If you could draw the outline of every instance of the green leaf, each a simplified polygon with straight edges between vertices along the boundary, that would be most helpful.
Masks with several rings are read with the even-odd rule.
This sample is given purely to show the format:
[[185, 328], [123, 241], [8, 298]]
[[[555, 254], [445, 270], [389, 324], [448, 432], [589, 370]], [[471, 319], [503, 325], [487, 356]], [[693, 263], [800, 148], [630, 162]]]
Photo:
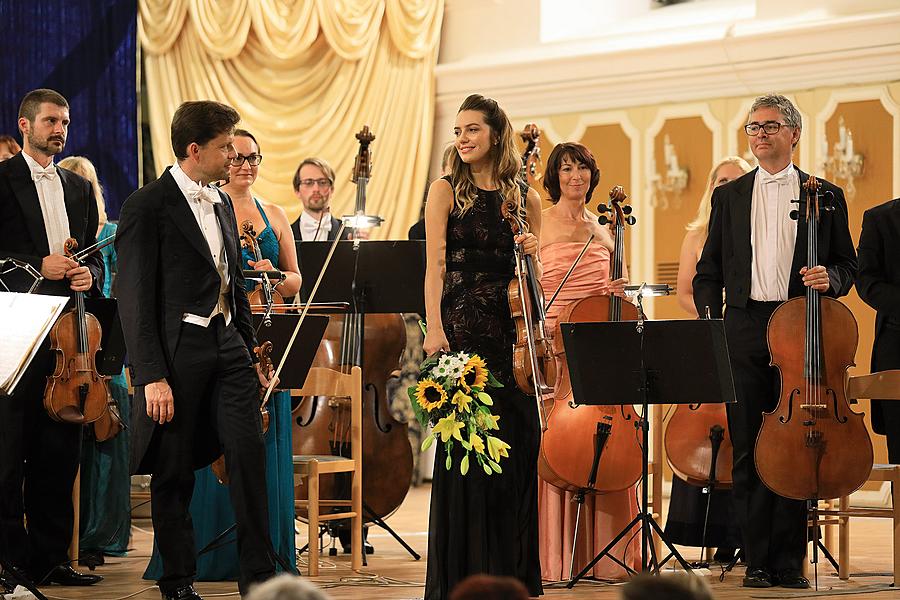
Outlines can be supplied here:
[[427, 334], [427, 325], [424, 321], [420, 319], [418, 322], [418, 324], [424, 336]]
[[494, 375], [488, 369], [488, 374], [487, 387], [492, 387], [499, 388], [504, 387], [502, 383], [494, 377]]
[[430, 433], [423, 441], [421, 447], [421, 451], [424, 452], [428, 450], [433, 444], [435, 440], [435, 437], [433, 433]]
[[450, 454], [448, 454], [445, 461], [445, 467], [447, 471], [451, 470], [452, 466], [452, 458]]
[[487, 406], [493, 406], [493, 401], [491, 397], [487, 393], [479, 391], [477, 394], [478, 400]]
[[465, 476], [469, 469], [469, 455], [470, 454], [466, 453], [461, 462], [460, 471], [463, 476]]
[[464, 440], [461, 443], [464, 449], [468, 451], [472, 449], [471, 444], [468, 442]]

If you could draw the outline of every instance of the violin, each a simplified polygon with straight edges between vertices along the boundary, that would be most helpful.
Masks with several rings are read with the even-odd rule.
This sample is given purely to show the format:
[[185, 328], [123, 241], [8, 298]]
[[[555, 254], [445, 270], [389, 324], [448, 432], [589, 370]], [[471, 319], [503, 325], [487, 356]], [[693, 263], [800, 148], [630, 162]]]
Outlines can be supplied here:
[[[763, 421], [755, 445], [755, 462], [761, 481], [774, 492], [787, 498], [810, 500], [842, 497], [855, 491], [868, 479], [873, 463], [873, 447], [861, 414], [851, 410], [845, 393], [849, 367], [853, 366], [858, 340], [857, 323], [851, 311], [836, 299], [825, 297], [811, 286], [807, 286], [805, 296], [791, 299], [781, 304], [770, 317], [766, 335], [773, 365], [781, 374], [781, 386], [777, 408], [763, 414]], [[804, 212], [807, 230], [807, 267], [819, 265], [818, 244], [818, 225], [821, 212], [834, 209], [820, 202], [818, 181], [811, 175], [803, 187], [807, 193]], [[790, 216], [799, 219], [801, 211], [796, 209]]]
[[[365, 522], [387, 517], [399, 508], [407, 494], [412, 480], [413, 458], [407, 424], [396, 420], [390, 412], [390, 399], [387, 392], [387, 382], [399, 368], [400, 360], [406, 345], [406, 329], [400, 314], [351, 313], [331, 316], [322, 342], [313, 361], [313, 365], [348, 373], [353, 366], [362, 366], [363, 391], [362, 448], [363, 464], [362, 481]], [[349, 398], [307, 397], [294, 409], [293, 450], [294, 455], [329, 455], [350, 457], [351, 404]], [[380, 218], [366, 215], [366, 187], [371, 175], [371, 155], [369, 147], [376, 137], [367, 126], [355, 135], [360, 145], [353, 171], [353, 180], [356, 184], [354, 230], [364, 222], [380, 222]], [[350, 496], [349, 477], [339, 476], [319, 483], [322, 497]], [[354, 231], [354, 248], [364, 252], [365, 241], [359, 239]], [[307, 499], [307, 489], [299, 486], [295, 491], [297, 499]]]
[[[519, 389], [525, 393], [536, 397], [540, 422], [542, 430], [546, 428], [546, 419], [542, 396], [551, 392], [557, 379], [556, 364], [545, 328], [546, 313], [543, 290], [535, 275], [532, 255], [526, 255], [520, 243], [514, 245], [516, 264], [516, 276], [508, 285], [508, 301], [516, 332], [516, 341], [513, 345], [513, 368], [514, 378]], [[510, 200], [504, 200], [501, 206], [502, 215], [509, 223], [515, 237], [527, 231], [527, 223], [520, 214], [518, 205]]]
[[[574, 492], [612, 492], [630, 488], [641, 477], [642, 455], [636, 427], [640, 421], [632, 405], [579, 405], [573, 394], [565, 350], [559, 328], [559, 323], [637, 320], [637, 308], [617, 296], [609, 294], [588, 296], [570, 303], [561, 311], [553, 337], [553, 350], [559, 375], [548, 417], [548, 425], [542, 439], [537, 469], [541, 478], [559, 488]], [[601, 204], [598, 208], [600, 225], [614, 224], [615, 244], [609, 279], [620, 279], [624, 274], [624, 227], [635, 223], [630, 206], [623, 204], [627, 197], [622, 186], [616, 186], [609, 192], [609, 205]], [[596, 472], [592, 472], [593, 460], [598, 448], [600, 453]], [[611, 213], [611, 219], [601, 213]]]
[[542, 176], [539, 167], [541, 163], [540, 148], [538, 145], [541, 133], [536, 124], [530, 123], [525, 125], [524, 129], [519, 134], [526, 146], [522, 156], [521, 178], [530, 185], [534, 185]]
[[[83, 424], [95, 422], [107, 411], [110, 397], [106, 382], [108, 378], [98, 373], [96, 365], [96, 354], [101, 348], [102, 331], [99, 321], [93, 314], [86, 312], [84, 302], [84, 292], [75, 292], [75, 307], [62, 314], [50, 330], [51, 349], [56, 353], [56, 366], [53, 374], [48, 377], [44, 397], [44, 408], [53, 420], [70, 423]], [[75, 239], [69, 237], [64, 244], [65, 256], [76, 259], [75, 251], [78, 245]]]
[[[271, 355], [273, 348], [272, 342], [267, 340], [260, 345], [254, 348], [254, 353], [258, 356], [260, 370], [264, 373], [271, 373], [272, 365]], [[224, 455], [221, 455], [212, 463], [211, 468], [219, 483], [224, 485], [228, 485], [229, 481]], [[269, 415], [267, 407], [269, 396], [266, 392], [267, 388], [264, 386], [260, 386], [259, 396], [262, 401], [260, 407], [263, 435], [268, 431], [269, 421]]]
[[[283, 298], [273, 285], [267, 273], [262, 272], [260, 283], [247, 293], [251, 308], [251, 312], [264, 315], [262, 324], [267, 327], [271, 326], [271, 313], [282, 313], [286, 312]], [[262, 256], [253, 224], [251, 220], [246, 220], [241, 223], [241, 247], [248, 249], [253, 257], [254, 262], [262, 261]]]

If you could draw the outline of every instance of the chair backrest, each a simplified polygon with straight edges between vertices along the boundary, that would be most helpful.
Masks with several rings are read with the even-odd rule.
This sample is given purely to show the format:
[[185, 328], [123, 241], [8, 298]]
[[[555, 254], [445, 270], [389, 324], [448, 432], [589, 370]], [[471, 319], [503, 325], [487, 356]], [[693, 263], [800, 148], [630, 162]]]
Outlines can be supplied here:
[[324, 367], [312, 367], [309, 372], [302, 388], [293, 393], [302, 396], [320, 396], [344, 398], [351, 398], [351, 426], [350, 437], [352, 459], [357, 463], [355, 468], [360, 469], [362, 461], [362, 386], [361, 367], [353, 366], [350, 373], [344, 373]]

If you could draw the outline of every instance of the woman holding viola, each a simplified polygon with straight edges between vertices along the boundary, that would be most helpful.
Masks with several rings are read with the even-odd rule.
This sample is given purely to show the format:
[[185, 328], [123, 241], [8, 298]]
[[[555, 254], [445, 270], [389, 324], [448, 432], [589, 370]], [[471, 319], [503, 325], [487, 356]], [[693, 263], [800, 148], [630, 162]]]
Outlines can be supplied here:
[[[456, 583], [475, 573], [515, 577], [524, 583], [532, 597], [542, 593], [538, 546], [537, 493], [537, 457], [540, 445], [540, 429], [536, 400], [517, 389], [513, 373], [512, 348], [517, 336], [509, 308], [507, 288], [514, 275], [514, 243], [520, 243], [526, 253], [537, 258], [541, 220], [539, 195], [519, 178], [521, 164], [509, 119], [495, 101], [476, 94], [468, 97], [459, 108], [454, 129], [456, 151], [450, 155], [450, 175], [431, 183], [426, 204], [427, 267], [424, 286], [427, 326], [424, 349], [427, 356], [443, 350], [477, 352], [504, 387], [492, 391], [494, 415], [499, 415], [500, 436], [511, 446], [502, 473], [487, 475], [477, 468], [462, 476], [457, 469], [444, 469], [444, 445], [438, 444], [432, 488], [425, 599], [445, 600]], [[515, 236], [500, 210], [504, 201], [510, 201], [528, 226], [528, 232]], [[540, 277], [540, 262], [535, 259], [536, 277]]]
[[[242, 253], [244, 268], [262, 271], [281, 270], [286, 277], [275, 284], [274, 289], [284, 297], [290, 297], [299, 292], [301, 282], [295, 245], [286, 212], [278, 206], [263, 203], [252, 194], [251, 188], [257, 177], [262, 156], [258, 142], [250, 132], [237, 128], [233, 143], [236, 154], [230, 165], [228, 181], [220, 188], [231, 196], [239, 233], [245, 220], [252, 222], [261, 259], [255, 262], [252, 249], [244, 247]], [[266, 451], [266, 476], [271, 540], [275, 551], [286, 565], [295, 566], [294, 500], [290, 400], [290, 392], [285, 390], [272, 394], [268, 405], [269, 427], [265, 435]], [[236, 522], [227, 487], [220, 483], [210, 466], [196, 471], [194, 491], [190, 507], [198, 551]], [[221, 545], [197, 557], [197, 580], [208, 581], [237, 580], [239, 573], [238, 548], [229, 535]], [[156, 579], [161, 567], [156, 552], [143, 578]], [[278, 571], [283, 569], [276, 563]]]

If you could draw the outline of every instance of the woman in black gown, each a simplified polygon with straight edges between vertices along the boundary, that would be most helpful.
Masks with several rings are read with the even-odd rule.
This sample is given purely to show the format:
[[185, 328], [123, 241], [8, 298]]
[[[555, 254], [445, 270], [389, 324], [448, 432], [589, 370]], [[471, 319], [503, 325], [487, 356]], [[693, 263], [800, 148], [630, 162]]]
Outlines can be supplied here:
[[[487, 475], [479, 469], [471, 469], [465, 477], [456, 469], [446, 470], [443, 444], [438, 444], [432, 487], [425, 600], [446, 600], [455, 584], [469, 575], [479, 573], [516, 577], [524, 583], [532, 597], [542, 594], [538, 548], [537, 491], [537, 458], [541, 441], [536, 400], [518, 390], [512, 374], [512, 347], [516, 334], [509, 310], [507, 288], [514, 275], [514, 241], [521, 242], [526, 253], [533, 255], [539, 279], [538, 240], [540, 226], [540, 200], [537, 192], [521, 181], [519, 160], [509, 119], [494, 100], [472, 94], [461, 105], [454, 129], [456, 152], [450, 156], [451, 174], [431, 184], [426, 205], [427, 265], [425, 283], [427, 326], [424, 349], [427, 356], [441, 350], [477, 352], [504, 387], [492, 391], [494, 414], [499, 415], [500, 437], [511, 446], [501, 474]], [[507, 198], [515, 201], [530, 230], [516, 239], [501, 213], [501, 201]]]

